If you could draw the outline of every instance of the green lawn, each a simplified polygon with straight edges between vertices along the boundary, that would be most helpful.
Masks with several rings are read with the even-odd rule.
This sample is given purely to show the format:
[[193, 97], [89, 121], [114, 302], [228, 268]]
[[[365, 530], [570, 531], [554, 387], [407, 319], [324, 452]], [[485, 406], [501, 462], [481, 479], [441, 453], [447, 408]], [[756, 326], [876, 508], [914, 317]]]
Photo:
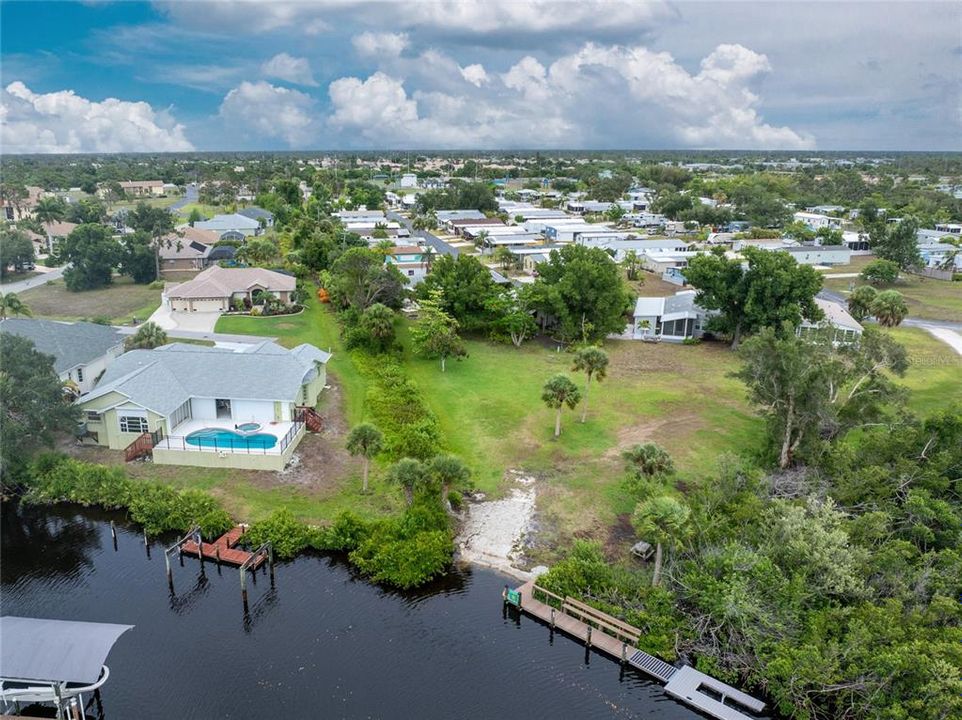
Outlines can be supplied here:
[[23, 292], [19, 296], [28, 306], [34, 316], [66, 320], [90, 320], [96, 318], [109, 318], [113, 324], [128, 324], [135, 316], [140, 322], [149, 317], [161, 304], [161, 290], [145, 285], [136, 284], [127, 277], [116, 277], [111, 285], [100, 289], [76, 292], [68, 291], [63, 280], [56, 280]]
[[[880, 287], [879, 290], [896, 289], [904, 295], [909, 307], [909, 316], [925, 319], [962, 322], [962, 282], [950, 282], [931, 279], [908, 274], [903, 274], [899, 281], [893, 285]], [[851, 283], [862, 284], [857, 278], [830, 278], [825, 280], [825, 287], [838, 292], [847, 293]]]
[[899, 381], [910, 389], [909, 407], [918, 414], [925, 415], [953, 404], [962, 404], [962, 357], [951, 348], [922, 329], [906, 327], [900, 327], [887, 331], [908, 349], [910, 365], [904, 377]]
[[194, 209], [198, 210], [206, 219], [218, 214], [222, 214], [227, 212], [226, 207], [211, 205], [200, 203], [189, 203], [178, 210], [178, 212], [184, 219], [188, 218], [191, 213]]

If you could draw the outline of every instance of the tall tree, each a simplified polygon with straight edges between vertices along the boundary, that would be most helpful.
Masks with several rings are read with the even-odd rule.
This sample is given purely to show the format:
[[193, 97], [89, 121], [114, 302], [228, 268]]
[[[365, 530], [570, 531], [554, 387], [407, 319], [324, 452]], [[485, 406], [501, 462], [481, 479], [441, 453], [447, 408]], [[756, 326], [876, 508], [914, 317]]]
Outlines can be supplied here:
[[109, 228], [98, 224], [83, 224], [74, 229], [64, 240], [59, 251], [63, 259], [71, 264], [63, 274], [68, 289], [74, 291], [88, 290], [103, 287], [111, 283], [113, 270], [119, 263], [122, 254], [121, 245], [112, 237]]
[[389, 468], [387, 475], [388, 481], [401, 487], [404, 492], [409, 506], [413, 503], [414, 493], [424, 487], [427, 477], [427, 469], [421, 461], [411, 458], [403, 458]]
[[442, 503], [448, 506], [448, 494], [452, 486], [461, 485], [466, 485], [470, 479], [471, 473], [469, 469], [460, 458], [452, 455], [438, 455], [427, 462], [427, 473], [432, 482], [440, 488]]
[[157, 280], [155, 258], [155, 253], [151, 238], [144, 231], [135, 231], [124, 236], [121, 242], [122, 246], [120, 265], [120, 272], [131, 277], [137, 284], [147, 284]]
[[885, 290], [877, 295], [872, 303], [871, 312], [880, 324], [886, 327], [894, 327], [900, 324], [908, 314], [908, 306], [902, 294], [895, 290]]
[[149, 238], [154, 252], [155, 270], [155, 277], [160, 277], [160, 251], [163, 244], [172, 242], [171, 237], [174, 231], [174, 216], [167, 208], [153, 207], [144, 202], [139, 202], [134, 209], [128, 212], [126, 224], [136, 231], [144, 232]]
[[401, 306], [405, 280], [394, 265], [384, 263], [382, 258], [375, 252], [365, 247], [350, 247], [341, 254], [332, 266], [333, 283], [329, 289], [335, 302], [342, 308], [351, 308], [359, 312], [375, 303], [381, 303], [395, 310]]
[[0, 293], [0, 319], [5, 319], [8, 315], [20, 316], [18, 315], [30, 316], [31, 312], [28, 306], [21, 300], [17, 294], [8, 292], [9, 293]]
[[854, 319], [860, 322], [872, 314], [873, 305], [878, 294], [878, 291], [870, 285], [863, 285], [855, 288], [848, 297], [847, 304], [848, 310]]
[[621, 263], [626, 273], [627, 279], [631, 281], [635, 281], [639, 279], [640, 273], [641, 262], [637, 252], [634, 250], [627, 250]]
[[557, 330], [561, 338], [568, 341], [578, 340], [587, 343], [601, 341], [609, 334], [623, 332], [627, 322], [625, 317], [630, 307], [630, 298], [616, 263], [603, 249], [568, 244], [560, 250], [552, 250], [547, 261], [538, 265], [539, 276], [534, 284], [537, 307]]
[[369, 470], [370, 460], [383, 449], [383, 434], [373, 425], [369, 423], [363, 423], [354, 427], [349, 434], [346, 441], [346, 448], [352, 456], [361, 456], [363, 460], [363, 480], [362, 491], [366, 493], [368, 489]]
[[581, 400], [581, 393], [577, 386], [566, 375], [558, 374], [549, 379], [545, 384], [542, 391], [542, 401], [550, 408], [556, 411], [554, 434], [555, 438], [559, 437], [561, 432], [561, 415], [562, 409], [566, 405], [573, 410]]
[[586, 377], [581, 422], [585, 424], [588, 410], [589, 392], [592, 379], [600, 383], [605, 379], [610, 357], [599, 347], [585, 347], [576, 352], [573, 364], [572, 371], [585, 373]]
[[446, 255], [436, 259], [429, 275], [416, 288], [417, 297], [422, 300], [433, 296], [436, 292], [440, 292], [439, 298], [442, 309], [456, 320], [463, 329], [468, 332], [486, 329], [492, 319], [489, 313], [490, 302], [499, 294], [499, 288], [492, 278], [490, 270], [475, 256], [461, 255], [456, 258]]
[[439, 358], [442, 372], [446, 371], [446, 359], [451, 356], [459, 359], [466, 356], [467, 352], [463, 342], [458, 333], [459, 323], [442, 308], [441, 295], [439, 290], [435, 290], [429, 298], [420, 301], [417, 320], [410, 330], [415, 352], [430, 358]]
[[690, 515], [690, 509], [685, 503], [670, 495], [659, 495], [639, 503], [634, 510], [632, 517], [632, 525], [640, 537], [656, 544], [655, 562], [652, 579], [652, 586], [660, 585], [662, 571], [664, 546], [673, 547], [683, 541], [688, 531], [688, 523]]
[[51, 222], [64, 220], [67, 215], [67, 205], [60, 197], [44, 197], [39, 200], [34, 210], [34, 217], [40, 222], [45, 224]]
[[810, 266], [799, 265], [789, 253], [767, 251], [755, 248], [747, 248], [742, 251], [747, 267], [740, 261], [712, 253], [696, 255], [684, 272], [687, 281], [697, 290], [696, 302], [703, 308], [718, 312], [710, 321], [710, 326], [732, 337], [732, 348], [737, 349], [743, 335], [751, 334], [765, 327], [773, 327], [780, 331], [787, 321], [792, 329], [804, 319], [819, 320], [823, 316], [814, 299], [822, 284], [822, 277]]
[[28, 263], [35, 261], [35, 251], [33, 241], [21, 229], [3, 226], [0, 230], [0, 278], [6, 277], [11, 268], [16, 271], [21, 271]]
[[914, 217], [908, 216], [896, 223], [889, 224], [884, 236], [879, 242], [875, 243], [873, 250], [879, 258], [897, 263], [900, 268], [904, 270], [917, 266], [922, 262], [918, 247], [918, 222]]
[[394, 344], [395, 336], [395, 329], [394, 324], [396, 316], [395, 312], [383, 304], [375, 303], [364, 310], [359, 319], [358, 327], [368, 347], [376, 352], [385, 352]]
[[33, 453], [40, 448], [52, 446], [55, 431], [71, 431], [79, 416], [77, 408], [65, 402], [62, 384], [54, 369], [52, 357], [38, 352], [31, 341], [13, 334], [4, 334], [0, 347], [0, 457], [0, 476], [5, 479], [26, 465]]

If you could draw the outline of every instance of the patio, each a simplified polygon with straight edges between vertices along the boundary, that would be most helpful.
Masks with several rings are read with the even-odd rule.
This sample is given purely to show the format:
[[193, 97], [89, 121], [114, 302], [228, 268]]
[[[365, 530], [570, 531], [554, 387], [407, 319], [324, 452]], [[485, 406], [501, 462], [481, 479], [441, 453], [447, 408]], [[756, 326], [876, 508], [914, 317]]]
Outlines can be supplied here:
[[[304, 424], [291, 422], [276, 422], [264, 423], [261, 429], [254, 433], [240, 433], [235, 430], [235, 421], [227, 419], [191, 419], [186, 420], [175, 427], [170, 435], [166, 435], [155, 444], [154, 450], [163, 450], [216, 453], [232, 453], [266, 455], [282, 455], [299, 435], [295, 427], [301, 428]], [[187, 442], [186, 438], [193, 433], [208, 429], [216, 429], [238, 434], [239, 438], [200, 445]], [[278, 439], [273, 447], [262, 447], [257, 440], [246, 441], [245, 438], [261, 434], [270, 434]]]

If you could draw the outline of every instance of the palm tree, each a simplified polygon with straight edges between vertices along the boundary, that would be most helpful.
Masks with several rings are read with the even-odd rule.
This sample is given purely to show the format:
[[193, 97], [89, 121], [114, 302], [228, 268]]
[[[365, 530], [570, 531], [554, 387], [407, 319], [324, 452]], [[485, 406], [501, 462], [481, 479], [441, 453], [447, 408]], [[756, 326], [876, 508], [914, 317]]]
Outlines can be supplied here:
[[66, 217], [67, 211], [66, 203], [60, 197], [45, 197], [39, 200], [34, 210], [34, 215], [36, 219], [45, 224], [57, 221], [61, 221]]
[[424, 245], [421, 250], [422, 261], [425, 263], [427, 272], [430, 272], [436, 255], [436, 251], [432, 245]]
[[26, 316], [30, 316], [31, 312], [28, 306], [14, 293], [0, 293], [0, 319], [5, 319], [8, 313], [17, 316], [21, 315]]
[[515, 263], [515, 256], [510, 249], [504, 246], [499, 246], [494, 252], [492, 256], [494, 260], [498, 263], [502, 270], [502, 271], [507, 272]]
[[160, 326], [153, 322], [148, 321], [139, 327], [135, 334], [128, 338], [126, 345], [128, 350], [139, 349], [144, 349], [149, 350], [164, 345], [167, 341], [167, 336], [164, 330]]
[[671, 475], [674, 471], [673, 461], [669, 453], [662, 447], [654, 443], [637, 444], [630, 449], [623, 452], [622, 456], [626, 462], [626, 470], [642, 477], [650, 479], [658, 476]]
[[364, 459], [363, 474], [363, 482], [362, 491], [366, 493], [368, 489], [369, 467], [371, 458], [377, 455], [383, 449], [383, 434], [373, 425], [369, 423], [362, 423], [351, 430], [347, 438], [346, 447], [351, 456], [360, 456]]
[[426, 477], [426, 469], [423, 463], [415, 459], [409, 458], [403, 458], [390, 468], [387, 475], [389, 481], [398, 485], [403, 489], [409, 505], [413, 503], [414, 491], [425, 483]]
[[480, 230], [475, 236], [474, 243], [476, 247], [481, 248], [483, 247], [490, 234], [487, 230]]
[[685, 536], [690, 513], [688, 506], [674, 497], [667, 495], [661, 495], [637, 504], [632, 517], [632, 525], [640, 537], [654, 541], [656, 545], [655, 564], [651, 585], [656, 586], [660, 583], [663, 558], [663, 545], [673, 546], [679, 543]]
[[638, 271], [640, 264], [640, 260], [636, 251], [634, 250], [627, 250], [622, 261], [622, 265], [626, 272], [627, 279], [631, 281], [637, 280], [638, 276]]
[[860, 322], [866, 317], [871, 314], [873, 306], [879, 292], [873, 287], [869, 285], [864, 285], [855, 288], [850, 295], [847, 302], [848, 311], [852, 315], [854, 319]]
[[427, 472], [432, 481], [440, 487], [442, 502], [445, 506], [449, 506], [447, 498], [449, 490], [452, 485], [465, 485], [470, 478], [470, 470], [458, 457], [450, 455], [439, 455], [430, 460], [427, 465]]
[[581, 422], [586, 422], [590, 384], [593, 377], [600, 383], [606, 376], [606, 371], [609, 361], [608, 355], [600, 347], [586, 347], [577, 351], [572, 367], [572, 371], [586, 373], [586, 383], [584, 393], [584, 403], [582, 411]]
[[895, 290], [887, 290], [878, 294], [871, 307], [871, 312], [882, 326], [889, 327], [894, 327], [900, 324], [908, 314], [908, 306], [902, 294]]
[[396, 244], [389, 239], [380, 239], [376, 244], [373, 249], [385, 259], [392, 254], [392, 251]]
[[362, 330], [368, 334], [377, 350], [382, 352], [388, 349], [395, 339], [395, 312], [388, 307], [380, 303], [374, 303], [363, 311], [359, 323]]
[[549, 408], [556, 410], [554, 437], [559, 437], [561, 430], [561, 414], [564, 404], [573, 410], [581, 400], [581, 393], [577, 386], [566, 375], [558, 374], [548, 380], [543, 387], [542, 399]]

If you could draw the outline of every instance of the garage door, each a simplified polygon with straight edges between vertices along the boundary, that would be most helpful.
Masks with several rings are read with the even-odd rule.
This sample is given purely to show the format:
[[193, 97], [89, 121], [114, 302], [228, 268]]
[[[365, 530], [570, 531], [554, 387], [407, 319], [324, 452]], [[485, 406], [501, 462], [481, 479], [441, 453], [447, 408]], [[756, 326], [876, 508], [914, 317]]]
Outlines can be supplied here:
[[224, 307], [222, 300], [209, 299], [205, 300], [192, 300], [192, 307], [194, 312], [215, 312], [222, 311]]

